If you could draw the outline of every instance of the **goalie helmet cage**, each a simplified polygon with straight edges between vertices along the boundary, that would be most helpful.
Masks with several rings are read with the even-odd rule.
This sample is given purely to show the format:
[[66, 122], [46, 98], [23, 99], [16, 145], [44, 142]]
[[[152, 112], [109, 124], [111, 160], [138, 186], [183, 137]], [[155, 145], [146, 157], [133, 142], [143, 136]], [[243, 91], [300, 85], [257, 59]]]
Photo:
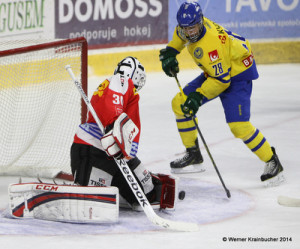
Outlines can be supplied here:
[[84, 37], [72, 39], [45, 41], [39, 40], [35, 41], [31, 40], [0, 43], [0, 166], [0, 175], [54, 178], [60, 175], [71, 176], [70, 160], [70, 150], [75, 132], [79, 124], [86, 120], [87, 109], [65, 67], [70, 64], [83, 89], [87, 94], [87, 43]]

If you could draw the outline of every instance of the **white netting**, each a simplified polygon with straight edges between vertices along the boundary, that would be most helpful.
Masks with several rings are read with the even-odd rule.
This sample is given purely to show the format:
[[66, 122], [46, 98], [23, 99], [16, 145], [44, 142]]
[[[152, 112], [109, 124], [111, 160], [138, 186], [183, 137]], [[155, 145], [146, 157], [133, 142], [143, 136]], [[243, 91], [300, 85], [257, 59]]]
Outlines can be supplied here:
[[21, 48], [30, 46], [35, 45], [47, 43], [51, 43], [57, 41], [62, 41], [62, 39], [42, 39], [34, 40], [30, 39], [24, 40], [13, 40], [1, 39], [0, 44], [0, 51], [9, 50], [17, 48]]
[[10, 55], [0, 53], [0, 164], [0, 175], [9, 175], [53, 177], [61, 171], [70, 173], [70, 148], [76, 128], [81, 120], [81, 97], [64, 67], [68, 64], [71, 65], [76, 76], [80, 81], [82, 68], [81, 55], [82, 46], [80, 42], [52, 47], [50, 46], [46, 49], [39, 49], [18, 54], [14, 54], [14, 50], [11, 50]]

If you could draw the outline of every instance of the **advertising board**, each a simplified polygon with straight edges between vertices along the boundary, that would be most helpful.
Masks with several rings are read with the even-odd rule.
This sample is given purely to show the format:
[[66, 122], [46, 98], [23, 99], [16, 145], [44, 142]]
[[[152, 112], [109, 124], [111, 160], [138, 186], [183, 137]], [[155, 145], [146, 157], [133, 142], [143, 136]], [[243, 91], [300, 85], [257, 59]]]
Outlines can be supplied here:
[[2, 41], [6, 39], [10, 40], [13, 39], [36, 39], [45, 38], [54, 39], [54, 24], [53, 20], [54, 14], [54, 2], [50, 0], [13, 0], [15, 1], [7, 0], [0, 0], [0, 38]]
[[55, 36], [58, 38], [72, 38], [82, 36], [86, 37], [90, 48], [114, 47], [164, 43], [168, 40], [168, 1], [160, 0], [56, 0], [55, 13]]
[[[232, 31], [250, 39], [272, 40], [281, 39], [291, 39], [300, 38], [300, 0], [202, 0], [197, 2], [200, 3], [204, 16]], [[176, 15], [180, 5], [186, 1], [182, 0], [175, 0], [173, 3], [169, 5], [169, 34], [168, 39], [171, 39], [174, 29], [177, 24]]]

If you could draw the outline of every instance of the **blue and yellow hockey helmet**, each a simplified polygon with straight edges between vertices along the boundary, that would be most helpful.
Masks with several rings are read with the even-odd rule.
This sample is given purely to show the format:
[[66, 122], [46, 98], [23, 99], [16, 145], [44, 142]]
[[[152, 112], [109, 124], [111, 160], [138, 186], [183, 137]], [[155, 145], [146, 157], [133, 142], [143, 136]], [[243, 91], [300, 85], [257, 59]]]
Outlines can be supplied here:
[[203, 30], [203, 15], [201, 7], [197, 2], [184, 2], [180, 7], [177, 13], [177, 20], [178, 24], [182, 31], [182, 33], [190, 42], [194, 42], [198, 41]]

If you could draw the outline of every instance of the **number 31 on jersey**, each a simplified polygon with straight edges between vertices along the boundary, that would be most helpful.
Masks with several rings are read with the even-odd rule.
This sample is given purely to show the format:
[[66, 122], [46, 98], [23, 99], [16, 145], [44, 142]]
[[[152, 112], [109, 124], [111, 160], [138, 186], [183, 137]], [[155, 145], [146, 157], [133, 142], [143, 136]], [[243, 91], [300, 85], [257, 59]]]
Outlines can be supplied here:
[[122, 96], [115, 94], [113, 94], [113, 104], [118, 105], [123, 105], [123, 96], [121, 95]]

